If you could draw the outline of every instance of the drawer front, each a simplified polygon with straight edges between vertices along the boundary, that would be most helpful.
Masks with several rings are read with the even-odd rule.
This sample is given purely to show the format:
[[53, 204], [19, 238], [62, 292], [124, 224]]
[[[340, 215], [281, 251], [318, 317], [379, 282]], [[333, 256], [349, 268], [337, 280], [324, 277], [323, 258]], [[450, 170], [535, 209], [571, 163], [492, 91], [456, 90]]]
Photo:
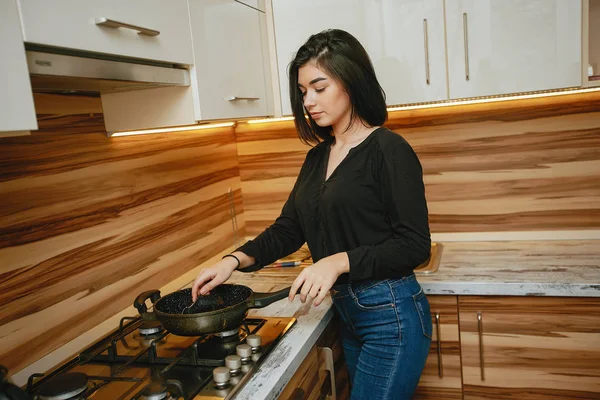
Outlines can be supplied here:
[[[125, 1], [59, 0], [48, 1], [44, 0], [20, 0], [26, 42], [51, 46], [145, 59], [186, 64], [193, 64], [193, 57], [187, 4], [186, 0], [129, 0]], [[116, 27], [102, 26], [97, 24], [103, 18], [129, 25], [132, 27]], [[144, 33], [140, 34], [134, 27], [144, 28]]]

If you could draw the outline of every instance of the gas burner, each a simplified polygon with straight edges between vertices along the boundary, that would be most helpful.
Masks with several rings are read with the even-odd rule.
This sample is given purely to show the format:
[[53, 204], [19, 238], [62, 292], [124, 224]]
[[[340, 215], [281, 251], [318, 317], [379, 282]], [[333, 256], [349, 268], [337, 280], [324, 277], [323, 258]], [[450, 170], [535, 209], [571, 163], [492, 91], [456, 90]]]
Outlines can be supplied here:
[[139, 328], [139, 334], [142, 336], [149, 336], [162, 332], [163, 330], [162, 324], [158, 321], [143, 321]]
[[142, 392], [140, 399], [145, 400], [160, 400], [165, 399], [169, 394], [167, 385], [163, 382], [157, 381], [153, 381], [145, 387]]
[[87, 389], [88, 378], [86, 374], [75, 372], [73, 373], [65, 373], [52, 378], [42, 384], [36, 392], [37, 396], [40, 400], [63, 400], [72, 399], [86, 391]]
[[239, 329], [232, 329], [232, 330], [215, 333], [215, 336], [217, 336], [221, 338], [227, 338], [236, 335], [238, 335], [239, 331]]

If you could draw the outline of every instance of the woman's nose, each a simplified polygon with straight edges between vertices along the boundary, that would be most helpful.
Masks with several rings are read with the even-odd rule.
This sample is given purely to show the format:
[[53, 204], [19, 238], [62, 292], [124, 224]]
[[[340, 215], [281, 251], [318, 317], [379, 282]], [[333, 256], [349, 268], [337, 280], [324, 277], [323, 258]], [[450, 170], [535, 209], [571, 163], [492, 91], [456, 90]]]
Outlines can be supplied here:
[[304, 107], [308, 109], [309, 108], [315, 105], [314, 98], [311, 94], [310, 92], [307, 92], [304, 97]]

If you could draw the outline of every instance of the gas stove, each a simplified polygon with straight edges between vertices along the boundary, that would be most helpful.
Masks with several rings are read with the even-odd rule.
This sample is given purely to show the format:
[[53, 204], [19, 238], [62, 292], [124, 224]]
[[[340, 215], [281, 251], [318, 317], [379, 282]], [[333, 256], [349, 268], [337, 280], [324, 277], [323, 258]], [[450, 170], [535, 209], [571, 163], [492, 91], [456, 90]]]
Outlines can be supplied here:
[[84, 350], [72, 359], [43, 374], [34, 374], [28, 379], [27, 391], [34, 399], [45, 400], [117, 399], [121, 400], [229, 399], [233, 398], [283, 336], [296, 322], [295, 318], [285, 317], [260, 317], [246, 318], [240, 327], [231, 331], [193, 337], [178, 336], [166, 332], [158, 321], [147, 321], [137, 316], [123, 318], [116, 329]]

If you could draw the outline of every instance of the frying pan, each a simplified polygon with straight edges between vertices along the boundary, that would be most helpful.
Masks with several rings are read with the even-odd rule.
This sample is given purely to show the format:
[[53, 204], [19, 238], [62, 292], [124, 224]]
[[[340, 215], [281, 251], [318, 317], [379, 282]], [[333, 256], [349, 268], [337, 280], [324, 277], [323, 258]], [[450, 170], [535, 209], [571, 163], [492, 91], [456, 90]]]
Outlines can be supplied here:
[[[288, 296], [290, 287], [271, 293], [263, 293], [253, 292], [249, 287], [235, 284], [222, 284], [211, 290], [209, 295], [199, 295], [195, 304], [187, 309], [192, 304], [190, 287], [161, 297], [159, 290], [152, 290], [141, 293], [134, 301], [134, 305], [145, 320], [154, 320], [158, 319], [167, 331], [176, 335], [185, 336], [197, 336], [203, 334], [221, 332], [239, 328], [249, 309], [265, 307]], [[148, 312], [145, 302], [147, 298], [151, 300], [154, 306], [154, 312]]]

